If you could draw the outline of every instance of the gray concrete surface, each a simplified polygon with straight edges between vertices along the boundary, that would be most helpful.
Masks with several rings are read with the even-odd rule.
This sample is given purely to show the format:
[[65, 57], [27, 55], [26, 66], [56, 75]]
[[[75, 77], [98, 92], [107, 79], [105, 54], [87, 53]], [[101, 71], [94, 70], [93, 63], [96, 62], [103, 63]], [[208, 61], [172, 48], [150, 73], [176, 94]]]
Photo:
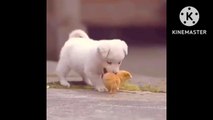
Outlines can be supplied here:
[[132, 72], [132, 73], [141, 75], [150, 76], [157, 78], [166, 78], [166, 47], [164, 46], [157, 46], [158, 45], [154, 46], [138, 47], [133, 46], [129, 46], [129, 53], [124, 60], [121, 66], [121, 69], [125, 69]]
[[47, 89], [47, 119], [50, 120], [166, 120], [166, 93], [153, 93], [147, 92], [129, 93], [121, 92], [117, 94], [113, 95], [105, 93], [99, 93], [95, 91], [89, 90], [74, 90], [52, 89]]

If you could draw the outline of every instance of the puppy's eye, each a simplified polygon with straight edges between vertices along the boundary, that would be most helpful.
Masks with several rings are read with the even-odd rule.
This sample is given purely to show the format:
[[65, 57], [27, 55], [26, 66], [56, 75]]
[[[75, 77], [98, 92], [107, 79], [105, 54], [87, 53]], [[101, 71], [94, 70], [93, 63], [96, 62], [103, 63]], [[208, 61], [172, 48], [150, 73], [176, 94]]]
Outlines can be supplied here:
[[108, 61], [106, 62], [111, 65], [113, 63]]
[[118, 64], [121, 64], [121, 62], [118, 62]]

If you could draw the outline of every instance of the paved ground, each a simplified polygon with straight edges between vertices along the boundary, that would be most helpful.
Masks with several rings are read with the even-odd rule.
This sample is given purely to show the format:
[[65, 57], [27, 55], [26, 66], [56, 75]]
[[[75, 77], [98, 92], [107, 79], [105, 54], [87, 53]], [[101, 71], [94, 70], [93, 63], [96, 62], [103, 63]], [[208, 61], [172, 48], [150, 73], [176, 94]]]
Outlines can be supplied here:
[[131, 72], [136, 74], [150, 76], [158, 78], [165, 78], [166, 76], [166, 48], [165, 46], [161, 46], [141, 47], [129, 46], [129, 53], [124, 60], [121, 66], [121, 69], [123, 69], [131, 71]]
[[[48, 88], [47, 91], [47, 116], [48, 120], [166, 120], [166, 93], [137, 92], [119, 92], [118, 94], [112, 95], [105, 93], [99, 93], [95, 91], [91, 90], [84, 90], [58, 89]], [[121, 68], [132, 72], [133, 76], [132, 83], [142, 86], [146, 84], [161, 86], [162, 91], [166, 91], [166, 52], [165, 47], [144, 48], [130, 47], [129, 54], [125, 59]], [[55, 74], [55, 67], [57, 63], [53, 61], [47, 61], [47, 82], [59, 81], [58, 80]], [[71, 81], [78, 81], [82, 79], [75, 73], [71, 72], [68, 78]]]
[[147, 92], [129, 93], [125, 93], [121, 92], [117, 94], [112, 95], [105, 93], [99, 93], [95, 91], [87, 90], [73, 90], [51, 89], [47, 89], [47, 119], [50, 120], [166, 120], [166, 93], [151, 93]]

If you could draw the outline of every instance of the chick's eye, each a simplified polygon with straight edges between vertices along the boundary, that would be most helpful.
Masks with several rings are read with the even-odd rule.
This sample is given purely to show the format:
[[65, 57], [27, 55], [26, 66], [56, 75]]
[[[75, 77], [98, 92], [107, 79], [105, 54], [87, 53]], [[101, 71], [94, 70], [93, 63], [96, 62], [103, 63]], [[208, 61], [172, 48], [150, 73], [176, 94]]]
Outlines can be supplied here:
[[108, 61], [106, 62], [111, 65], [113, 63]]

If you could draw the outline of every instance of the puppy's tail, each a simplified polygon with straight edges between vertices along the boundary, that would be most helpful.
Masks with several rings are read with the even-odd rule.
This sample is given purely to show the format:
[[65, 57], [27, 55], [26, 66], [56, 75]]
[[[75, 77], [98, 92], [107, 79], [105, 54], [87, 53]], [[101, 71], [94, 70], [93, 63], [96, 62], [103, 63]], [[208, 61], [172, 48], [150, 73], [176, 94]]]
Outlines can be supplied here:
[[87, 33], [80, 29], [78, 29], [73, 31], [69, 34], [69, 38], [77, 38], [75, 37], [80, 38], [88, 38], [89, 40], [89, 35], [88, 37]]

